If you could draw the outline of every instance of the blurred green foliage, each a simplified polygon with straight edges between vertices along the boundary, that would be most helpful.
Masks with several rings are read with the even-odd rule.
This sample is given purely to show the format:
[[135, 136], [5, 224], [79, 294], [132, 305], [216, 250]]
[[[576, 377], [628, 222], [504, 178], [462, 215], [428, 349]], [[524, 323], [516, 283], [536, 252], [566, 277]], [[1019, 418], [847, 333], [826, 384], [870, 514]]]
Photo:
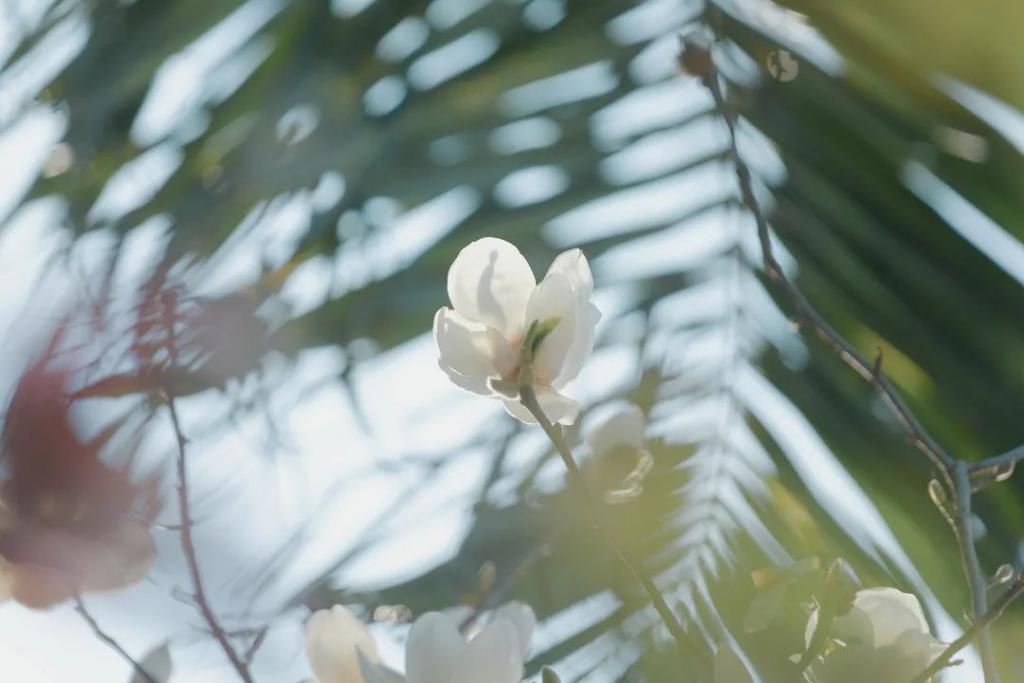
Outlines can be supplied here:
[[[376, 0], [352, 16], [341, 16], [324, 0], [266, 3], [266, 21], [195, 76], [199, 107], [148, 138], [132, 127], [154, 82], [182, 51], [242, 5], [231, 1], [94, 1], [57, 4], [7, 63], [7, 74], [45, 45], [43, 37], [66, 20], [88, 21], [89, 42], [38, 96], [68, 116], [64, 140], [74, 155], [68, 171], [37, 180], [25, 201], [56, 196], [66, 201], [65, 225], [78, 236], [103, 228], [123, 237], [158, 215], [168, 218], [172, 235], [153, 282], [201, 265], [252, 225], [251, 217], [314, 190], [328, 172], [344, 177], [344, 197], [313, 213], [286, 258], [267, 258], [263, 275], [220, 302], [237, 314], [239, 334], [219, 342], [223, 355], [193, 367], [181, 393], [202, 390], [254, 372], [268, 352], [294, 357], [307, 349], [371, 339], [382, 354], [426, 332], [435, 309], [445, 303], [444, 274], [460, 247], [479, 236], [496, 235], [516, 243], [536, 266], [569, 242], [580, 245], [595, 263], [635, 246], [641, 263], [678, 248], [680, 266], [616, 276], [602, 284], [623, 294], [627, 309], [608, 316], [604, 345], [627, 338], [643, 368], [639, 384], [623, 391], [662, 423], [682, 422], [651, 448], [658, 462], [642, 497], [617, 508], [621, 530], [663, 580], [695, 638], [717, 641], [730, 632], [773, 680], [786, 680], [769, 661], [801, 643], [798, 629], [744, 629], [756, 593], [750, 572], [790, 559], [847, 557], [865, 582], [911, 587], [911, 579], [872, 541], [857, 537], [822, 504], [832, 494], [793, 463], [796, 455], [748, 388], [759, 380], [790, 403], [876, 504], [917, 568], [954, 618], [964, 613], [966, 592], [950, 531], [925, 494], [929, 471], [867, 386], [818, 341], [772, 338], [752, 230], [732, 191], [694, 200], [685, 210], [640, 216], [600, 235], [543, 228], [573, 208], [716, 166], [731, 187], [724, 145], [618, 181], [606, 168], [610, 156], [635, 144], [696, 144], [715, 115], [708, 100], [671, 65], [674, 33], [705, 24], [717, 34], [716, 54], [751, 135], [750, 150], [769, 142], [786, 172], [762, 179], [773, 228], [793, 259], [795, 280], [826, 319], [870, 357], [881, 348], [885, 366], [923, 422], [955, 456], [971, 461], [1024, 441], [1018, 414], [1024, 397], [1024, 302], [1020, 283], [961, 234], [963, 215], [941, 214], [908, 185], [908, 168], [923, 168], [1018, 240], [1024, 239], [1024, 165], [1020, 150], [987, 120], [951, 98], [947, 79], [957, 79], [1019, 109], [1024, 106], [1024, 56], [1016, 36], [1023, 21], [1021, 6], [989, 0], [980, 4], [902, 0], [850, 3], [789, 2], [839, 53], [843, 67], [821, 69], [807, 44], [791, 42], [800, 17], [760, 12], [761, 3], [581, 0], [466, 2], [475, 9], [449, 25], [423, 0]], [[406, 583], [368, 595], [348, 595], [323, 578], [301, 594], [313, 607], [348, 598], [421, 610], [490, 599], [478, 585], [481, 566], [492, 563], [505, 595], [526, 599], [545, 618], [608, 590], [623, 602], [536, 655], [533, 666], [562, 663], [561, 680], [574, 680], [593, 668], [621, 666], [623, 680], [686, 680], [646, 614], [637, 587], [598, 548], [569, 493], [530, 494], [533, 475], [524, 472], [515, 505], [481, 502], [458, 557]], [[254, 317], [305, 264], [394, 239], [369, 207], [383, 197], [405, 213], [455, 188], [468, 188], [479, 203], [455, 228], [429, 238], [427, 248], [344, 286], [306, 310], [267, 326]], [[124, 165], [162, 144], [181, 151], [181, 163], [142, 205], [104, 220], [89, 214], [98, 194]], [[980, 547], [985, 568], [1020, 562], [1021, 486], [1019, 478], [980, 494], [975, 503], [987, 530]], [[597, 62], [610, 76], [589, 95], [516, 109], [507, 94], [518, 87]], [[483, 61], [441, 83], [411, 83], [423, 56], [468, 35], [492, 47]], [[495, 186], [510, 173], [538, 166], [557, 166], [569, 180], [566, 191], [517, 207], [496, 199]], [[539, 115], [559, 131], [553, 140], [509, 152], [493, 143], [496, 128]], [[998, 651], [1006, 672], [1021, 671], [1022, 609], [1016, 608], [995, 628]], [[692, 241], [658, 242], [659, 236], [692, 236], [709, 219], [730, 239], [695, 262], [684, 251]], [[402, 21], [427, 31], [406, 55], [383, 58], [380, 41]], [[785, 46], [800, 63], [797, 78], [778, 81], [761, 70], [767, 55]], [[397, 104], [384, 111], [369, 112], [366, 94], [383, 82], [405, 88]], [[629, 473], [630, 463], [590, 462], [587, 475], [603, 483]], [[657, 91], [646, 106], [671, 112], [631, 121], [636, 112], [611, 107]], [[655, 13], [633, 36], [623, 33], [620, 15], [630, 10]], [[689, 349], [718, 342], [726, 360], [692, 363]], [[687, 313], [710, 286], [726, 292], [710, 313]], [[625, 120], [623, 134], [602, 140], [596, 123], [613, 115]], [[711, 405], [727, 417], [702, 424], [685, 416]], [[504, 457], [501, 439], [483, 435], [498, 470]], [[302, 113], [312, 111], [316, 122], [306, 131]]]

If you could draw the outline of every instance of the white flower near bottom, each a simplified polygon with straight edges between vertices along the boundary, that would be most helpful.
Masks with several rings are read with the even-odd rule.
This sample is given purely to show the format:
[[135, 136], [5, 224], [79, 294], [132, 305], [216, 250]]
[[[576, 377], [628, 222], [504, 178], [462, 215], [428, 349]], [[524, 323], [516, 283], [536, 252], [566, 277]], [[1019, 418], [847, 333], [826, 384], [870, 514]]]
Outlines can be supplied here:
[[447, 289], [452, 308], [442, 307], [435, 315], [433, 330], [439, 365], [457, 386], [480, 395], [503, 398], [509, 414], [527, 423], [537, 422], [518, 400], [505, 397], [493, 390], [493, 381], [517, 382], [522, 345], [532, 323], [558, 318], [558, 324], [542, 341], [534, 357], [533, 366], [537, 399], [546, 416], [553, 422], [573, 424], [580, 409], [576, 401], [558, 392], [577, 376], [593, 346], [594, 333], [600, 314], [591, 301], [594, 283], [587, 259], [578, 248], [564, 252], [556, 258], [539, 285], [528, 263], [515, 246], [498, 238], [484, 238], [473, 242], [460, 251], [448, 273]]
[[[860, 590], [855, 594], [852, 610], [835, 619], [830, 629], [830, 636], [837, 642], [813, 668], [815, 679], [821, 683], [905, 683], [924, 670], [945, 649], [946, 644], [931, 636], [928, 623], [916, 596], [889, 587]], [[816, 611], [808, 622], [806, 637], [808, 646], [817, 626]]]
[[475, 636], [468, 640], [460, 633], [457, 620], [450, 615], [434, 612], [423, 615], [413, 625], [406, 648], [406, 683], [519, 683], [522, 679], [530, 641], [536, 622], [533, 611], [526, 605], [519, 603], [509, 603], [496, 611], [490, 620]]
[[416, 620], [410, 631], [405, 654], [406, 674], [405, 678], [381, 665], [375, 643], [367, 628], [351, 611], [340, 605], [316, 612], [306, 624], [307, 657], [317, 683], [500, 683], [519, 683], [522, 678], [530, 641], [536, 622], [532, 609], [522, 603], [509, 603], [495, 611], [489, 620], [475, 636], [467, 640], [459, 631], [460, 621], [452, 614], [433, 612], [425, 614]]
[[317, 611], [308, 621], [306, 627], [306, 648], [308, 661], [318, 683], [370, 683], [364, 680], [360, 659], [375, 663], [379, 661], [378, 653], [375, 642], [366, 627], [352, 612], [342, 605], [336, 605], [328, 610]]

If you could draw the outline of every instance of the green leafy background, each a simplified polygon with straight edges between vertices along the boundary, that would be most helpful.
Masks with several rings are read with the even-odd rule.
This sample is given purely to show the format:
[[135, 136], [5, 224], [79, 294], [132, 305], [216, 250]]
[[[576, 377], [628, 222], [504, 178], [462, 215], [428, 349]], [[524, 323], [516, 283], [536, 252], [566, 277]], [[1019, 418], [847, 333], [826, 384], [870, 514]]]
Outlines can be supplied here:
[[[821, 343], [788, 324], [788, 303], [763, 279], [753, 223], [739, 204], [722, 126], [698, 82], [676, 71], [675, 36], [697, 27], [711, 29], [730, 100], [742, 113], [741, 150], [753, 169], [788, 271], [824, 317], [869, 357], [881, 349], [885, 367], [926, 427], [957, 457], [970, 460], [998, 453], [1024, 440], [1018, 415], [1024, 394], [1022, 143], [1024, 58], [1017, 39], [1024, 9], [1009, 3], [894, 0], [851, 3], [556, 0], [378, 0], [371, 2], [88, 1], [55, 3], [26, 23], [0, 79], [29, 81], [7, 108], [7, 127], [41, 107], [62, 117], [70, 167], [39, 174], [8, 219], [59, 198], [58, 227], [82, 241], [101, 233], [110, 249], [89, 276], [94, 291], [125, 298], [113, 278], [118, 253], [136, 232], [164, 225], [167, 238], [147, 278], [203, 285], [250, 231], [267, 242], [260, 269], [203, 301], [227, 330], [179, 382], [182, 396], [222, 396], [243, 413], [259, 413], [267, 364], [286, 368], [315, 350], [343, 350], [347, 409], [364, 421], [355, 384], [362, 363], [389, 362], [422, 340], [435, 310], [446, 303], [445, 272], [460, 247], [489, 234], [513, 241], [540, 273], [560, 249], [580, 245], [594, 264], [605, 314], [586, 404], [620, 395], [638, 402], [650, 416], [655, 467], [642, 496], [614, 509], [619, 531], [658, 576], [695, 641], [737, 640], [769, 680], [786, 680], [770, 662], [800, 647], [800, 628], [745, 628], [755, 591], [750, 572], [811, 556], [849, 559], [865, 583], [932, 591], [950, 617], [961, 622], [968, 598], [952, 535], [926, 494], [929, 470], [870, 388]], [[538, 436], [497, 417], [479, 421], [466, 415], [459, 450], [471, 449], [489, 465], [476, 501], [460, 502], [472, 518], [455, 556], [376, 587], [346, 585], [337, 572], [357, 553], [348, 551], [289, 583], [288, 616], [342, 600], [367, 606], [405, 605], [415, 613], [462, 603], [518, 598], [532, 603], [544, 623], [530, 671], [551, 663], [569, 680], [689, 680], [630, 578], [604, 554], [571, 498], [552, 482], [553, 452], [522, 465], [517, 453], [546, 450]], [[1020, 563], [1021, 487], [1015, 478], [976, 497], [984, 568]], [[995, 629], [998, 657], [1009, 681], [1021, 669], [1021, 612], [1012, 608]], [[99, 211], [92, 207], [113, 178], [127, 174], [133, 183], [153, 185], [134, 205]], [[185, 105], [163, 125], [140, 126], [141, 114], [173, 110], [146, 98], [175, 73]], [[456, 225], [401, 222], [439, 201], [466, 208]], [[585, 463], [589, 478], [611, 489], [633, 465], [613, 458]], [[800, 70], [792, 80], [771, 77], [763, 67], [778, 49], [790, 50]], [[848, 496], [861, 489], [892, 530], [895, 545]], [[63, 64], [54, 56], [70, 25], [81, 28], [83, 43]], [[310, 209], [310, 197], [341, 178], [345, 193]], [[523, 205], [508, 202], [508, 187], [549, 190]], [[208, 34], [242, 12], [256, 28]], [[435, 74], [471, 55], [479, 62], [438, 83]], [[300, 204], [298, 227], [282, 228], [288, 202]], [[191, 637], [172, 632], [176, 660], [187, 655]], [[315, 534], [276, 549], [328, 543]], [[281, 582], [279, 554], [266, 572]], [[380, 46], [388, 34], [404, 55]]]

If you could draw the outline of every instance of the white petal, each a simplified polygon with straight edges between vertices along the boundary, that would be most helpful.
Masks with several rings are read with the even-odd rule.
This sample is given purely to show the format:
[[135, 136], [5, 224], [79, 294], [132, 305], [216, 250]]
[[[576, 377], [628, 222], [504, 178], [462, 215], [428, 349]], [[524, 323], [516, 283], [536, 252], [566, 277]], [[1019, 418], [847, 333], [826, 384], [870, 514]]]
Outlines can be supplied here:
[[890, 587], [859, 590], [854, 599], [854, 609], [864, 612], [869, 617], [874, 628], [874, 644], [876, 648], [893, 644], [906, 630], [914, 630], [921, 633], [929, 633], [929, 626], [917, 597]]
[[527, 303], [536, 283], [532, 270], [523, 256], [511, 243], [495, 238], [485, 238], [473, 242], [462, 249], [450, 268], [448, 275], [448, 294], [454, 309], [467, 319], [482, 323], [502, 333], [506, 339], [513, 341], [525, 332]]
[[559, 322], [555, 327], [542, 341], [534, 357], [534, 371], [538, 382], [548, 386], [560, 375], [564, 361], [573, 343], [576, 332], [576, 312], [577, 301], [570, 283], [563, 275], [555, 274], [547, 277], [536, 287], [530, 299], [526, 314], [528, 323], [535, 321], [543, 322], [551, 318], [558, 318]]
[[612, 406], [602, 414], [598, 414], [594, 419], [588, 419], [583, 429], [584, 439], [596, 455], [623, 446], [638, 450], [644, 449], [644, 440], [645, 418], [639, 407], [630, 403], [619, 403]]
[[594, 283], [589, 263], [580, 249], [573, 249], [561, 253], [554, 261], [550, 267], [547, 274], [560, 273], [567, 277], [575, 290], [585, 299], [589, 299], [593, 291]]
[[493, 620], [505, 619], [511, 622], [516, 628], [519, 641], [520, 653], [523, 659], [527, 657], [533, 632], [536, 626], [536, 617], [532, 609], [526, 604], [519, 602], [510, 602], [495, 611]]
[[523, 658], [521, 654], [517, 626], [511, 621], [504, 618], [488, 623], [478, 635], [472, 639], [451, 678], [444, 683], [519, 683], [523, 675]]
[[929, 634], [923, 633], [913, 630], [907, 630], [895, 641], [894, 646], [903, 658], [912, 661], [919, 671], [925, 668], [946, 649], [947, 644], [934, 638]]
[[714, 683], [753, 683], [753, 678], [740, 656], [730, 647], [722, 644], [714, 655], [713, 664], [713, 673]]
[[563, 362], [561, 371], [552, 383], [553, 387], [560, 388], [577, 377], [583, 365], [593, 350], [596, 328], [601, 316], [600, 312], [590, 301], [578, 304], [576, 314], [576, 329], [572, 343]]
[[479, 323], [473, 323], [449, 308], [440, 308], [435, 316], [433, 331], [439, 366], [461, 387], [479, 394], [488, 395], [492, 393], [486, 384], [489, 377], [499, 377], [514, 368], [517, 354], [498, 332]]
[[359, 661], [360, 651], [369, 661], [378, 661], [376, 646], [366, 627], [353, 613], [343, 606], [337, 605], [328, 610], [319, 610], [311, 617], [306, 626], [306, 647], [308, 660], [318, 683], [363, 683]]
[[[546, 417], [553, 423], [560, 423], [566, 425], [572, 425], [578, 416], [580, 408], [578, 403], [572, 399], [557, 392], [538, 386], [536, 390], [539, 403]], [[536, 420], [528, 410], [517, 400], [505, 400], [505, 408], [508, 413], [519, 420], [528, 424], [536, 424]]]
[[[832, 635], [843, 641], [848, 645], [862, 646], [868, 648], [874, 648], [875, 639], [875, 627], [870, 616], [866, 613], [854, 607], [850, 611], [834, 620], [830, 628]], [[813, 633], [810, 623], [806, 636], [808, 646]], [[817, 612], [811, 614], [816, 616]]]
[[430, 612], [418, 618], [411, 629], [406, 646], [406, 676], [408, 683], [451, 683], [453, 674], [459, 662], [463, 657], [468, 645], [458, 630], [458, 626], [450, 616], [436, 612]]

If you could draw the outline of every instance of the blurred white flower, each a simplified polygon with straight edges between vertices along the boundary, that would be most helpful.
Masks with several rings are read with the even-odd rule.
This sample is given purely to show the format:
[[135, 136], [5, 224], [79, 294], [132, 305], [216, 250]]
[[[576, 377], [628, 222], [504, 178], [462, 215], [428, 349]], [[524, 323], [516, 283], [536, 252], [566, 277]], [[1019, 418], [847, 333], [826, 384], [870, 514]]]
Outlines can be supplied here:
[[[928, 624], [918, 599], [913, 595], [889, 587], [861, 590], [855, 594], [852, 610], [834, 620], [829, 635], [838, 642], [813, 669], [816, 679], [822, 683], [905, 683], [925, 669], [945, 649], [945, 644], [931, 636]], [[811, 614], [806, 635], [808, 646], [817, 626], [817, 612]]]
[[583, 427], [583, 438], [594, 457], [625, 455], [629, 457], [636, 457], [636, 463], [633, 469], [623, 480], [620, 486], [604, 494], [605, 502], [612, 504], [626, 503], [642, 494], [644, 481], [654, 466], [653, 456], [645, 449], [645, 418], [640, 408], [633, 404], [624, 402], [616, 402], [599, 407], [588, 415]]
[[591, 418], [589, 413], [583, 429], [583, 438], [595, 456], [623, 447], [636, 451], [644, 450], [645, 434], [645, 418], [640, 408], [630, 403], [615, 403], [598, 412]]
[[475, 636], [468, 640], [458, 631], [461, 620], [458, 611], [426, 613], [415, 621], [411, 629], [406, 648], [406, 678], [380, 664], [376, 646], [367, 628], [351, 611], [340, 605], [316, 612], [306, 624], [307, 657], [317, 683], [482, 683], [520, 683], [530, 641], [536, 622], [532, 608], [516, 602], [505, 605], [494, 612], [490, 620]]
[[379, 659], [375, 643], [367, 628], [352, 612], [342, 605], [336, 605], [330, 609], [320, 610], [313, 614], [306, 626], [306, 649], [309, 663], [318, 683], [365, 683], [360, 662], [360, 654], [367, 662], [376, 663]]
[[533, 611], [526, 605], [519, 603], [509, 603], [496, 611], [489, 622], [469, 641], [459, 632], [459, 623], [450, 615], [434, 612], [425, 614], [413, 624], [406, 648], [406, 676], [409, 683], [519, 683], [523, 676], [525, 660], [529, 650], [529, 644], [536, 622]]
[[[554, 261], [543, 280], [538, 285], [527, 261], [512, 244], [498, 238], [482, 238], [463, 248], [449, 270], [447, 286], [452, 308], [442, 307], [434, 318], [434, 337], [440, 366], [459, 387], [480, 395], [502, 397], [492, 389], [492, 380], [517, 382], [521, 347], [531, 324], [557, 318], [559, 323], [543, 340], [534, 357], [535, 389], [540, 405], [551, 422], [574, 423], [579, 411], [578, 404], [558, 391], [578, 375], [593, 346], [594, 332], [600, 313], [590, 300], [593, 292], [593, 279], [586, 257], [577, 249], [562, 253]], [[507, 411], [524, 422], [533, 423], [535, 419], [518, 400], [504, 397]]]

